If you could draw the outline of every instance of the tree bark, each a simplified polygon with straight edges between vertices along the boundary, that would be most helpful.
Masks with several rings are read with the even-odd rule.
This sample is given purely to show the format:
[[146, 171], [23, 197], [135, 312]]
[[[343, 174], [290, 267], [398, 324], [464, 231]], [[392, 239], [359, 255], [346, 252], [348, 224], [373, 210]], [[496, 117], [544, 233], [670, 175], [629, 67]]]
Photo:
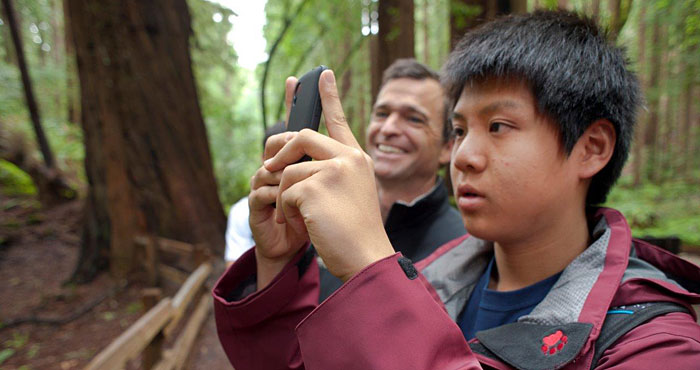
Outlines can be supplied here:
[[68, 10], [68, 0], [62, 0], [64, 40], [65, 50], [66, 85], [66, 98], [67, 118], [68, 122], [75, 124], [79, 123], [80, 119], [80, 103], [76, 80], [77, 76], [75, 54], [74, 42], [71, 29], [71, 22]]
[[[647, 114], [643, 110], [640, 112], [635, 133], [635, 137], [633, 145], [633, 157], [632, 161], [633, 183], [635, 187], [640, 185], [642, 178], [642, 171], [644, 139], [644, 130], [645, 130]], [[644, 70], [646, 55], [646, 29], [647, 25], [646, 18], [646, 6], [643, 1], [640, 5], [638, 37], [638, 56], [637, 69], [642, 91], [647, 91], [647, 85]], [[595, 13], [596, 9], [594, 7], [594, 18], [599, 16]], [[598, 1], [595, 2], [599, 5]]]
[[85, 208], [85, 224], [81, 254], [73, 278], [78, 281], [90, 281], [108, 263], [114, 276], [123, 277], [136, 268], [133, 239], [137, 234], [148, 233], [192, 243], [206, 243], [215, 255], [222, 255], [226, 222], [218, 196], [205, 128], [197, 97], [191, 65], [188, 42], [191, 32], [189, 12], [185, 0], [155, 1], [144, 2], [136, 0], [94, 2], [89, 0], [68, 0], [68, 9], [76, 50], [82, 102], [82, 125], [84, 133], [86, 174], [90, 185]]
[[600, 0], [593, 0], [591, 3], [591, 17], [597, 21], [599, 20], [600, 16]]
[[[683, 101], [682, 126], [682, 151], [683, 155], [682, 172], [688, 180], [692, 175], [692, 150], [691, 145], [692, 131], [693, 109], [694, 84], [695, 72], [695, 67], [693, 64], [685, 62], [684, 65], [684, 69], [681, 73], [686, 77], [684, 82]], [[693, 55], [697, 46], [696, 44], [692, 49], [691, 47], [689, 54]]]
[[[527, 0], [454, 0], [450, 2], [450, 44], [452, 49], [467, 31], [492, 18], [508, 14], [523, 14], [527, 12]], [[539, 5], [535, 4], [536, 8]]]
[[632, 5], [632, 0], [628, 0], [624, 1], [620, 0], [610, 0], [608, 4], [611, 15], [610, 23], [608, 28], [609, 32], [608, 35], [611, 40], [616, 40], [621, 30], [624, 26], [628, 18]]
[[422, 26], [423, 30], [423, 63], [429, 66], [430, 48], [429, 25], [429, 5], [428, 0], [423, 0], [422, 5], [422, 14], [423, 22]]
[[489, 7], [489, 0], [451, 0], [450, 5], [450, 51], [454, 48], [457, 43], [468, 30], [473, 28], [482, 23], [486, 20]]
[[375, 100], [378, 93], [381, 82], [381, 73], [398, 58], [415, 58], [414, 43], [414, 0], [380, 0], [378, 4], [378, 22], [379, 30], [377, 36], [377, 48], [378, 52], [373, 55], [371, 67], [373, 71], [371, 84], [372, 88], [372, 99]]
[[661, 25], [658, 17], [654, 17], [652, 33], [652, 45], [648, 85], [649, 118], [645, 132], [645, 139], [644, 143], [648, 153], [646, 161], [646, 176], [653, 181], [657, 181], [658, 177], [657, 159], [657, 139], [659, 123], [659, 113], [660, 91], [659, 80], [661, 72], [661, 47], [660, 43], [661, 37]]

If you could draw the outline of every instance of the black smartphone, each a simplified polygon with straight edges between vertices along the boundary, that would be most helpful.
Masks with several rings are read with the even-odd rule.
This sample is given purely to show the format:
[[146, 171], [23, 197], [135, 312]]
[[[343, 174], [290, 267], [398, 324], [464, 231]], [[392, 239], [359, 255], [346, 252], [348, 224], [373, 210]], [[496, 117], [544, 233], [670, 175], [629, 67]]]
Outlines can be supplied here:
[[290, 113], [286, 131], [300, 131], [305, 128], [309, 128], [318, 131], [321, 114], [322, 110], [320, 94], [318, 88], [319, 81], [321, 73], [328, 68], [322, 65], [304, 74], [298, 81], [296, 85], [290, 109]]

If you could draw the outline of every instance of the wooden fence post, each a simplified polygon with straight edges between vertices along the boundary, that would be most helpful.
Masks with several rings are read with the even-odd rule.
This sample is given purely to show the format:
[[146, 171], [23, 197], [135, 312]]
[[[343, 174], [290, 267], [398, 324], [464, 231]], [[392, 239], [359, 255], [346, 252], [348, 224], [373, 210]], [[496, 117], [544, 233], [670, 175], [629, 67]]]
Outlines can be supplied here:
[[[164, 340], [164, 336], [161, 330], [153, 339], [149, 345], [144, 350], [142, 356], [142, 368], [147, 370], [152, 368], [156, 363], [160, 362]], [[142, 290], [141, 296], [143, 305], [144, 312], [147, 312], [155, 306], [162, 298], [162, 291], [158, 288], [147, 288]]]

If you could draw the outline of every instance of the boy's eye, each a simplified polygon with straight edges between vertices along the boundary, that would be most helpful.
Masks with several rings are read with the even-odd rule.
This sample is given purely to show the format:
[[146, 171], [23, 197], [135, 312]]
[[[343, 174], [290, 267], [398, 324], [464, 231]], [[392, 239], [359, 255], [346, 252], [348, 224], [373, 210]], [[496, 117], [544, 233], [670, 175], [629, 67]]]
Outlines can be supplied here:
[[504, 124], [499, 122], [494, 122], [490, 124], [489, 128], [489, 132], [501, 132], [508, 127]]
[[378, 118], [385, 118], [389, 115], [386, 112], [382, 111], [376, 111], [375, 113], [374, 111], [374, 116]]
[[461, 138], [466, 134], [466, 130], [464, 128], [458, 127], [454, 127], [452, 130], [452, 137], [457, 138]]

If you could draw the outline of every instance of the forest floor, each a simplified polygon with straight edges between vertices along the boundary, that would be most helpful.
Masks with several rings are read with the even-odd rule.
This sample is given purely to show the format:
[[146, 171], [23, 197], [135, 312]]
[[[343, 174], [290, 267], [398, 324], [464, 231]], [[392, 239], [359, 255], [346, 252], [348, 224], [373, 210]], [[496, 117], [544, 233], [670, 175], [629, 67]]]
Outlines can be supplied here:
[[[0, 195], [0, 287], [0, 369], [81, 369], [101, 350], [142, 315], [141, 291], [145, 286], [139, 283], [126, 284], [113, 279], [107, 274], [102, 274], [89, 284], [64, 284], [70, 277], [79, 253], [82, 209], [82, 201], [75, 201], [43, 211], [31, 196], [6, 196]], [[193, 349], [186, 369], [222, 369], [231, 368], [219, 343], [212, 312], [203, 327]], [[91, 309], [70, 322], [59, 324], [26, 323], [9, 327], [2, 327], [15, 320], [30, 317], [45, 319], [65, 318], [94, 305]], [[136, 359], [128, 368], [138, 368]]]
[[[43, 211], [34, 199], [28, 196], [7, 196], [0, 194], [0, 286], [0, 369], [78, 369], [83, 367], [101, 350], [143, 314], [140, 292], [145, 286], [136, 282], [126, 286], [103, 273], [88, 285], [64, 284], [69, 279], [78, 256], [81, 227], [82, 201], [75, 201]], [[187, 364], [188, 369], [231, 369], [217, 338], [213, 314], [210, 314], [199, 335]], [[95, 306], [74, 320], [63, 324], [26, 323], [9, 327], [1, 327], [18, 318], [63, 318], [83, 310], [97, 302]], [[683, 253], [684, 257], [700, 265], [699, 248], [686, 248], [693, 253]], [[137, 358], [128, 368], [138, 368]]]

